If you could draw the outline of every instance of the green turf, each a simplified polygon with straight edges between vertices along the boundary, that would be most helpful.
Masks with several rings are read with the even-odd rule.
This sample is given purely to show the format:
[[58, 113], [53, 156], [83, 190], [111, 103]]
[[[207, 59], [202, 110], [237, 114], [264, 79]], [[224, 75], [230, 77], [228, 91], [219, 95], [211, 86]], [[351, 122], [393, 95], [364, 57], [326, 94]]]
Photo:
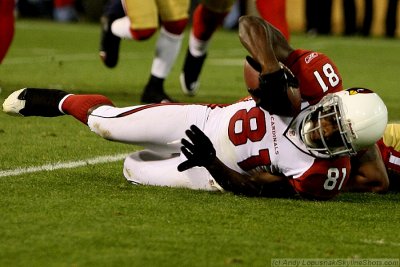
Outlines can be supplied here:
[[[355, 258], [399, 258], [400, 254], [400, 194], [383, 195], [346, 193], [329, 202], [318, 202], [299, 200], [246, 198], [227, 194], [130, 185], [123, 179], [121, 161], [76, 168], [0, 177], [0, 266], [269, 266], [272, 258]], [[67, 89], [72, 92], [103, 93], [122, 106], [138, 103], [142, 89], [148, 78], [155, 38], [143, 43], [124, 41], [121, 48], [121, 61], [114, 70], [105, 69], [98, 59], [99, 26], [91, 24], [58, 24], [46, 21], [19, 20], [17, 24], [15, 38], [9, 53], [0, 68], [1, 103], [10, 92], [23, 87], [49, 87]], [[74, 161], [129, 152], [140, 148], [109, 142], [98, 138], [80, 123], [68, 117], [54, 118], [15, 118], [0, 113], [0, 172], [45, 164]], [[337, 64], [342, 73], [345, 87], [360, 86], [372, 88], [379, 93], [388, 105], [391, 120], [400, 120], [400, 95], [398, 91], [400, 58], [400, 46], [397, 40], [332, 37], [309, 38], [300, 34], [294, 34], [291, 41], [294, 46], [322, 51], [329, 55]], [[210, 47], [210, 52], [202, 77], [202, 86], [198, 96], [194, 98], [184, 97], [179, 88], [178, 78], [186, 47], [186, 39], [178, 61], [166, 83], [167, 92], [179, 101], [224, 103], [234, 101], [246, 95], [242, 78], [242, 62], [246, 54], [234, 32], [219, 31]]]

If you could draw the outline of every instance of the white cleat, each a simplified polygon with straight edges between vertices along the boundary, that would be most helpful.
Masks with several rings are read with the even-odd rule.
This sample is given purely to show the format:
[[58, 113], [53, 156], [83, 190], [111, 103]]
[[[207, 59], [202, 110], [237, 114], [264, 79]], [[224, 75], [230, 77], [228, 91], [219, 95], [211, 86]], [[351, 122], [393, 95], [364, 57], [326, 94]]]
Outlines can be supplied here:
[[26, 88], [25, 88], [18, 90], [9, 95], [5, 100], [3, 104], [3, 112], [7, 113], [8, 115], [17, 116], [23, 116], [20, 112], [25, 106], [26, 100], [22, 99], [20, 99], [20, 96]]

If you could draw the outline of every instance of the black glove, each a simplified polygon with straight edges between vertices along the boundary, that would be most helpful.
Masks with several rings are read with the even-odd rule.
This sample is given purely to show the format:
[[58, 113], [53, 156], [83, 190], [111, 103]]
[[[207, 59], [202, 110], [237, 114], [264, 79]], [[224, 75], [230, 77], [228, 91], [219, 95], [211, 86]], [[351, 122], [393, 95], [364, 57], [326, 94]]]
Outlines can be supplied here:
[[[280, 63], [281, 66], [284, 71], [284, 76], [282, 76], [282, 71], [277, 71], [280, 73], [275, 76], [273, 75], [269, 77], [268, 76], [274, 73], [263, 75], [259, 77], [260, 81], [260, 87], [262, 86], [266, 86], [267, 83], [269, 83], [274, 80], [278, 75], [278, 78], [282, 79], [287, 82], [287, 85], [293, 87], [297, 88], [299, 85], [299, 83], [297, 79], [288, 67], [287, 68], [284, 64]], [[256, 70], [257, 72], [261, 72], [262, 70], [261, 64], [255, 60], [255, 59], [250, 56], [246, 56], [246, 60], [252, 68]]]
[[[291, 113], [292, 108], [292, 104], [288, 98], [287, 91], [289, 87], [298, 88], [298, 82], [297, 78], [293, 75], [289, 69], [281, 64], [282, 68], [275, 72], [259, 76], [259, 87], [252, 89], [248, 89], [248, 91], [253, 97], [256, 101], [257, 105], [263, 108], [273, 114], [286, 115]], [[247, 57], [246, 59], [250, 65], [256, 68], [258, 63], [251, 57]]]
[[273, 73], [262, 75], [261, 74], [259, 78], [260, 82], [260, 88], [275, 88], [272, 86], [279, 87], [281, 91], [285, 90], [286, 91], [288, 86], [289, 87], [299, 88], [299, 83], [297, 79], [294, 75], [289, 68], [282, 64], [279, 65], [281, 65], [281, 69]]
[[215, 160], [216, 156], [216, 152], [213, 145], [208, 137], [207, 137], [197, 126], [193, 125], [185, 132], [191, 142], [183, 138], [181, 141], [182, 145], [181, 149], [182, 153], [186, 156], [187, 160], [178, 165], [177, 169], [181, 172], [186, 170], [195, 166], [201, 166], [205, 167], [211, 164]]

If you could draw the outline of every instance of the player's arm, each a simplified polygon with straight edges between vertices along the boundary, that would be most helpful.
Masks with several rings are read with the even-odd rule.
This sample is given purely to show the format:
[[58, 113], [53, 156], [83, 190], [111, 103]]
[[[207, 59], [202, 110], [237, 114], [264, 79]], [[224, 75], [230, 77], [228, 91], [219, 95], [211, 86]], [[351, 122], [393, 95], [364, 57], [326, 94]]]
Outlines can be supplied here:
[[[267, 22], [258, 17], [250, 16], [242, 16], [239, 22], [239, 38], [244, 47], [249, 51], [251, 57], [247, 57], [247, 61], [252, 68], [258, 73], [258, 84], [256, 81], [254, 86], [248, 88], [248, 91], [252, 96], [257, 105], [263, 108], [272, 114], [288, 116], [296, 115], [300, 110], [301, 98], [297, 80], [288, 68], [282, 68], [275, 53], [282, 57], [288, 57], [282, 51], [289, 53], [293, 50], [287, 45], [287, 41], [279, 31]], [[247, 79], [246, 74], [251, 75], [253, 74], [245, 69], [245, 82]], [[276, 47], [282, 47], [275, 51]]]
[[214, 178], [219, 185], [226, 190], [234, 193], [249, 196], [278, 197], [286, 197], [293, 196], [295, 192], [289, 182], [287, 177], [275, 175], [267, 172], [260, 172], [250, 175], [243, 175], [229, 168], [216, 157], [215, 160], [209, 165], [206, 168]]
[[281, 32], [268, 22], [256, 16], [243, 16], [239, 18], [239, 38], [242, 44], [248, 51], [254, 60], [260, 64], [262, 69], [261, 74], [265, 73], [270, 70], [277, 70], [278, 66], [276, 65], [278, 61], [284, 62], [288, 57], [290, 53], [294, 51], [294, 50], [289, 44]]
[[374, 146], [352, 158], [351, 165], [352, 163], [352, 169], [351, 176], [346, 186], [346, 190], [350, 191], [359, 192], [367, 192], [384, 193], [388, 191], [389, 184], [389, 180], [388, 175], [377, 145]]
[[267, 27], [263, 20], [257, 17], [251, 16], [244, 16], [239, 19], [239, 38], [243, 46], [247, 49], [251, 56], [259, 65], [258, 70], [261, 75], [275, 72], [279, 70], [280, 66], [278, 60], [275, 55], [272, 45], [269, 27]]
[[181, 163], [178, 167], [178, 171], [184, 171], [190, 168], [197, 166], [205, 167], [214, 178], [219, 185], [226, 190], [237, 194], [241, 194], [249, 196], [267, 196], [280, 197], [292, 195], [294, 192], [286, 177], [273, 175], [266, 172], [260, 172], [253, 175], [244, 175], [233, 170], [226, 165], [216, 157], [216, 152], [210, 140], [200, 129], [193, 125], [186, 131], [189, 141], [182, 138], [182, 153], [186, 156], [187, 160]]

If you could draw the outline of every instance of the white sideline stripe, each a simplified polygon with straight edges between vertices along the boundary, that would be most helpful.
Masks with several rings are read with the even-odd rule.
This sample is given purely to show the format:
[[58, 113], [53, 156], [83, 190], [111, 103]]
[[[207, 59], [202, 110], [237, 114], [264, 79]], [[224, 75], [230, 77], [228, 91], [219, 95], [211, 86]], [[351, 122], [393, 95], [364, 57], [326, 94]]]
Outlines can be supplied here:
[[115, 162], [126, 158], [127, 154], [118, 154], [114, 155], [102, 156], [88, 159], [77, 161], [64, 162], [42, 165], [43, 166], [21, 167], [17, 168], [13, 170], [8, 170], [0, 171], [0, 177], [4, 177], [15, 176], [25, 174], [38, 172], [45, 171], [52, 171], [62, 169], [69, 169], [76, 168], [84, 166], [100, 164], [105, 163]]

